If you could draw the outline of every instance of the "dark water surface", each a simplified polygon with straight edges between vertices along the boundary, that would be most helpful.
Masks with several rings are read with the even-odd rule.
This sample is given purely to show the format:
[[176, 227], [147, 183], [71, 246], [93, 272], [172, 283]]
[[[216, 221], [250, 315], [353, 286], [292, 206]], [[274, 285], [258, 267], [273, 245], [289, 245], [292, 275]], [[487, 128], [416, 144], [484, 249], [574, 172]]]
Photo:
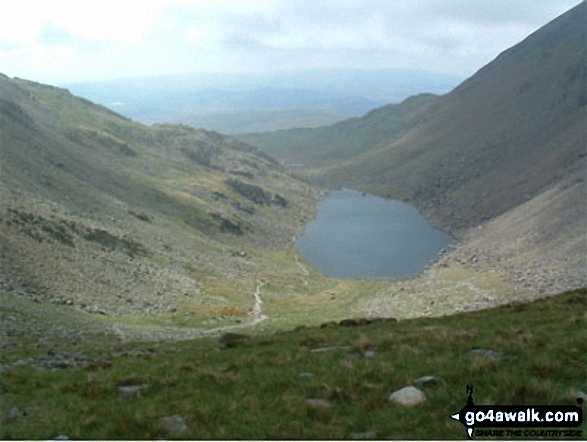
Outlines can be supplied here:
[[344, 189], [330, 192], [318, 203], [316, 218], [307, 223], [304, 234], [296, 240], [295, 247], [311, 265], [324, 274], [335, 277], [364, 279], [393, 279], [414, 277], [421, 273], [427, 264], [434, 259], [439, 251], [453, 242], [453, 238], [446, 233], [432, 226], [413, 205], [397, 200], [390, 200], [370, 195], [365, 195], [353, 190]]

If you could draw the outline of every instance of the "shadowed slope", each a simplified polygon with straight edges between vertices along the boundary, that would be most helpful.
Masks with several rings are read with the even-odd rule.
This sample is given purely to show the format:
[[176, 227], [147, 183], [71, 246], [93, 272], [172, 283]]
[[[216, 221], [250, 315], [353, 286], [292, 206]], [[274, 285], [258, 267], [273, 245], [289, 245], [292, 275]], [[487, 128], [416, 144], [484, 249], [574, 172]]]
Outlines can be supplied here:
[[421, 118], [422, 122], [401, 137], [393, 139], [381, 150], [358, 158], [350, 164], [333, 168], [324, 175], [328, 183], [371, 189], [384, 195], [400, 191], [421, 204], [433, 208], [433, 218], [442, 225], [458, 228], [473, 226], [522, 203], [563, 178], [584, 169], [586, 149], [585, 124], [587, 73], [585, 65], [586, 17], [587, 4], [582, 3], [502, 54], [450, 93], [438, 100]]
[[587, 5], [582, 3], [545, 26], [514, 47], [505, 51], [450, 93], [435, 99], [429, 96], [414, 97], [399, 105], [378, 109], [361, 118], [348, 120], [323, 128], [250, 135], [242, 137], [282, 160], [301, 163], [315, 170], [298, 170], [331, 187], [351, 187], [385, 196], [404, 198], [415, 201], [438, 223], [454, 231], [476, 225], [528, 200], [563, 178], [584, 170], [586, 149], [585, 116], [587, 101], [587, 69], [585, 63]]

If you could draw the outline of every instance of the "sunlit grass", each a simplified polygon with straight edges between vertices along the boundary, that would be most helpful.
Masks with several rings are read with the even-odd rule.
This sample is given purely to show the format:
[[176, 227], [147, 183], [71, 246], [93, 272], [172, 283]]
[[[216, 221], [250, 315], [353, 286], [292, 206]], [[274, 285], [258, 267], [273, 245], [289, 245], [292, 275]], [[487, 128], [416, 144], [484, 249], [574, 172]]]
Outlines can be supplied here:
[[[236, 346], [224, 347], [209, 339], [159, 345], [143, 357], [114, 357], [111, 368], [97, 371], [39, 371], [25, 366], [0, 374], [3, 408], [16, 406], [27, 414], [15, 422], [1, 426], [0, 438], [49, 439], [65, 433], [71, 438], [124, 439], [167, 437], [156, 424], [161, 417], [181, 414], [189, 428], [181, 438], [314, 439], [350, 438], [352, 433], [372, 432], [378, 438], [465, 438], [463, 427], [449, 419], [449, 415], [459, 410], [466, 401], [465, 384], [473, 382], [477, 404], [574, 404], [573, 392], [587, 388], [583, 371], [586, 364], [585, 317], [587, 306], [587, 290], [580, 290], [526, 304], [514, 304], [494, 309], [440, 318], [424, 318], [352, 328], [304, 328], [258, 335]], [[389, 394], [426, 374], [438, 377], [438, 385], [424, 388], [428, 400], [415, 408], [403, 408], [388, 401]], [[120, 385], [148, 384], [147, 389], [134, 399], [123, 399], [117, 391]], [[332, 407], [326, 410], [308, 408], [304, 400], [313, 398], [330, 400]], [[503, 356], [495, 358], [470, 352], [477, 348], [497, 351]], [[331, 346], [331, 351], [313, 353], [311, 349]], [[364, 357], [366, 348], [376, 351], [373, 357]]]

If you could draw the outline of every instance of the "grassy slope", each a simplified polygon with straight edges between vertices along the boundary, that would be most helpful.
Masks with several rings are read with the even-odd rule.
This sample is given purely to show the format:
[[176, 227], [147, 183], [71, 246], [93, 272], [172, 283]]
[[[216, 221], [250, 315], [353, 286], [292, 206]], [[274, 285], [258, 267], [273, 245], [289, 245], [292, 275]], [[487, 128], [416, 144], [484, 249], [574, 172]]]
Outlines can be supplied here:
[[[1, 184], [3, 193], [0, 234], [3, 242], [0, 284], [7, 293], [22, 298], [24, 307], [33, 300], [73, 305], [61, 307], [76, 315], [81, 310], [102, 311], [110, 315], [105, 325], [118, 322], [130, 326], [151, 324], [213, 327], [248, 322], [256, 285], [260, 281], [264, 313], [270, 317], [260, 326], [270, 328], [335, 319], [360, 312], [359, 300], [375, 295], [387, 286], [385, 281], [344, 281], [325, 277], [307, 266], [294, 249], [291, 241], [303, 230], [303, 222], [312, 216], [317, 190], [286, 175], [280, 168], [230, 139], [180, 126], [144, 127], [58, 89], [26, 81], [4, 79], [0, 82], [4, 104], [2, 119], [3, 174]], [[289, 207], [255, 205], [226, 184], [228, 176], [283, 196]], [[187, 159], [181, 149], [196, 150], [201, 143], [217, 144], [211, 161], [215, 167], [204, 167]], [[215, 213], [242, 226], [242, 236], [222, 231]], [[155, 336], [156, 330], [128, 331], [139, 336]], [[236, 203], [254, 209], [254, 215], [235, 208]], [[253, 178], [228, 173], [231, 169], [251, 174]], [[8, 336], [6, 342], [17, 343], [20, 338]]]
[[[474, 384], [476, 404], [574, 404], [579, 391], [585, 391], [587, 292], [583, 289], [525, 304], [515, 303], [494, 309], [433, 319], [418, 319], [350, 328], [335, 327], [309, 328], [258, 335], [236, 346], [224, 347], [210, 340], [159, 345], [144, 345], [95, 347], [85, 350], [88, 354], [102, 353], [111, 360], [112, 367], [96, 371], [79, 370], [41, 371], [22, 365], [0, 375], [1, 413], [17, 407], [26, 414], [15, 422], [0, 426], [0, 438], [50, 439], [60, 434], [86, 439], [148, 439], [167, 435], [156, 426], [160, 417], [181, 414], [189, 429], [180, 436], [191, 439], [326, 439], [349, 438], [355, 433], [372, 432], [370, 437], [381, 439], [460, 439], [466, 437], [462, 426], [448, 418], [466, 403], [465, 384]], [[438, 386], [424, 388], [428, 401], [410, 409], [388, 402], [388, 394], [427, 374], [439, 378]], [[130, 400], [121, 399], [117, 386], [142, 383], [149, 385], [140, 397]], [[329, 399], [334, 406], [327, 410], [311, 410], [303, 400], [311, 398]], [[143, 356], [107, 356], [109, 351], [143, 349]], [[471, 353], [471, 349], [488, 349], [504, 354], [500, 359]], [[13, 362], [25, 355], [21, 352], [4, 352], [1, 363]], [[312, 349], [331, 346], [344, 348], [312, 354]], [[375, 351], [375, 357], [365, 357], [362, 352], [369, 347]], [[30, 349], [26, 354], [31, 358], [44, 352]], [[300, 373], [312, 373], [310, 377], [300, 377]]]
[[[0, 83], [2, 102], [0, 116], [3, 163], [1, 190], [3, 195], [0, 234], [6, 247], [2, 251], [2, 282], [10, 287], [9, 291], [37, 293], [49, 299], [72, 300], [75, 306], [96, 304], [100, 309], [120, 313], [121, 306], [139, 313], [199, 305], [217, 300], [217, 309], [236, 303], [242, 307], [251, 303], [251, 287], [266, 255], [276, 250], [290, 252], [292, 238], [300, 233], [318, 195], [316, 190], [290, 177], [272, 161], [233, 139], [214, 133], [178, 126], [142, 126], [84, 100], [75, 98], [63, 90], [26, 81], [1, 78]], [[257, 204], [228, 185], [229, 178], [263, 190], [268, 199], [266, 203]], [[229, 298], [223, 298], [217, 280], [228, 279], [247, 288], [229, 292]], [[272, 195], [280, 195], [287, 203], [287, 208], [270, 202]]]
[[418, 122], [419, 115], [431, 106], [437, 100], [437, 95], [427, 94], [410, 97], [397, 105], [388, 105], [374, 110], [362, 117], [347, 120], [327, 126], [314, 129], [294, 129], [263, 133], [254, 133], [238, 135], [239, 139], [254, 145], [277, 158], [291, 164], [303, 164], [310, 167], [336, 164], [339, 162], [378, 148], [381, 144], [404, 133]]
[[[312, 216], [318, 190], [288, 176], [281, 168], [230, 138], [181, 126], [142, 126], [58, 89], [30, 82], [5, 78], [0, 82], [4, 104], [1, 136], [4, 158], [2, 182], [2, 239], [0, 288], [24, 302], [18, 308], [26, 311], [32, 301], [52, 302], [74, 315], [101, 311], [111, 316], [103, 318], [103, 328], [122, 327], [129, 339], [185, 338], [197, 334], [197, 330], [183, 333], [156, 328], [162, 326], [214, 327], [249, 323], [256, 285], [260, 284], [263, 313], [270, 317], [257, 328], [270, 329], [365, 314], [365, 300], [384, 298], [390, 289], [387, 281], [352, 281], [328, 278], [311, 269], [294, 250], [292, 240], [302, 231], [304, 221]], [[510, 282], [499, 275], [478, 278], [474, 271], [457, 266], [450, 270], [450, 283], [477, 287], [474, 298], [460, 292], [444, 300], [438, 315], [479, 304], [483, 293], [497, 303], [515, 291]], [[276, 205], [257, 205], [234, 190], [226, 181], [228, 177], [263, 188], [270, 194], [282, 195], [288, 202], [287, 209]], [[388, 305], [400, 319], [426, 313], [427, 305], [407, 302], [401, 295]], [[212, 145], [211, 167], [202, 166], [184, 154]], [[222, 230], [222, 219], [241, 225], [242, 236]], [[431, 292], [427, 274], [415, 285], [425, 294]], [[442, 281], [433, 285], [444, 293], [450, 288]], [[17, 335], [5, 338], [10, 345], [19, 345]], [[42, 330], [28, 330], [29, 335], [42, 336]], [[41, 340], [39, 345], [50, 346], [51, 340]], [[243, 211], [242, 207], [255, 209], [253, 214]]]

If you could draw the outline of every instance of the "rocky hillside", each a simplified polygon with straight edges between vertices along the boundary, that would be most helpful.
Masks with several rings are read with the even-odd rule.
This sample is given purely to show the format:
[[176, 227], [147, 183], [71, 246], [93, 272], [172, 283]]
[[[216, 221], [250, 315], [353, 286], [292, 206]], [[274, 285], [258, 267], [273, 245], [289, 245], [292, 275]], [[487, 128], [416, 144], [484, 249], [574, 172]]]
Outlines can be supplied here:
[[[353, 187], [386, 196], [405, 198], [415, 201], [439, 224], [457, 232], [492, 218], [529, 200], [564, 179], [574, 176], [583, 180], [586, 151], [585, 116], [587, 101], [586, 36], [587, 6], [584, 2], [537, 31], [519, 44], [507, 50], [447, 95], [440, 97], [397, 130], [380, 137], [382, 124], [361, 129], [358, 122], [367, 123], [371, 116], [339, 123], [335, 126], [301, 132], [298, 144], [286, 139], [284, 154], [278, 147], [285, 137], [281, 133], [246, 138], [282, 159], [321, 167], [310, 172], [317, 180], [332, 186]], [[320, 139], [320, 133], [336, 130], [344, 136], [344, 156], [331, 144]], [[388, 127], [395, 127], [397, 119], [387, 118]], [[367, 149], [362, 140], [375, 140]], [[293, 138], [294, 132], [288, 132], [288, 138]], [[302, 155], [309, 152], [307, 161]]]
[[[108, 314], [173, 313], [177, 311], [209, 312], [246, 308], [251, 305], [258, 261], [271, 251], [289, 247], [293, 236], [300, 233], [317, 197], [316, 192], [305, 184], [292, 178], [270, 158], [243, 143], [216, 133], [183, 126], [159, 125], [148, 127], [134, 122], [83, 99], [74, 97], [66, 90], [0, 75], [0, 152], [2, 164], [0, 227], [0, 290], [30, 299], [72, 305], [93, 313]], [[240, 278], [250, 281], [246, 296], [222, 288], [218, 279]]]

